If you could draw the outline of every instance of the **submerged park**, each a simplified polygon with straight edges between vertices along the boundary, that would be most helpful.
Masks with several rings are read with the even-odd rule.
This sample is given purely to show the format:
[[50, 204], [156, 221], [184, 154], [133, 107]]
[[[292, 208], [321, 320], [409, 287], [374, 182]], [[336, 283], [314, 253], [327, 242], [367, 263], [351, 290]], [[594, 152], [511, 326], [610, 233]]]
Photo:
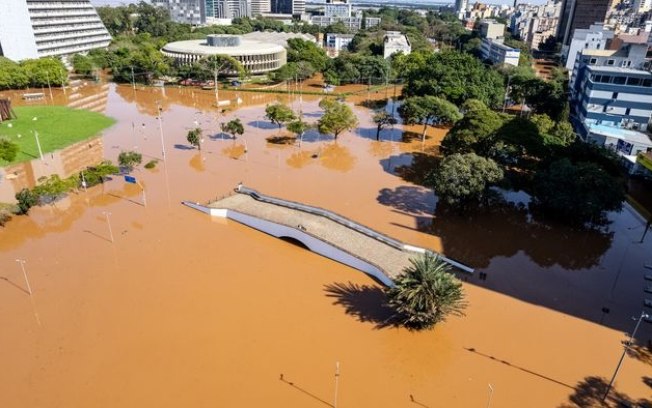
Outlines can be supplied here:
[[[531, 216], [527, 193], [508, 191], [487, 210], [460, 215], [440, 210], [433, 190], [414, 181], [416, 170], [437, 155], [447, 128], [429, 126], [422, 141], [423, 126], [398, 123], [383, 128], [377, 141], [370, 100], [390, 114], [397, 111], [392, 88], [368, 91], [366, 85], [351, 86], [344, 103], [352, 109], [359, 124], [336, 138], [310, 129], [298, 139], [266, 118], [266, 106], [282, 102], [314, 125], [323, 114], [318, 95], [223, 90], [219, 99], [230, 102], [218, 111], [212, 90], [173, 87], [159, 88], [110, 84], [90, 84], [79, 92], [114, 122], [88, 150], [57, 151], [60, 157], [45, 157], [3, 168], [2, 191], [7, 202], [37, 170], [59, 161], [71, 173], [90, 165], [80, 159], [93, 152], [94, 161], [116, 160], [122, 151], [138, 152], [147, 161], [158, 160], [154, 169], [136, 165], [131, 173], [138, 185], [114, 174], [94, 188], [73, 190], [55, 202], [31, 208], [28, 216], [15, 216], [0, 232], [2, 310], [1, 356], [7, 368], [0, 376], [8, 391], [0, 397], [3, 406], [77, 406], [97, 404], [132, 406], [222, 405], [227, 406], [485, 406], [490, 397], [492, 406], [599, 406], [610, 380], [643, 301], [645, 264], [650, 262], [650, 240], [640, 241], [645, 222], [629, 207], [605, 214], [608, 220], [601, 228], [584, 229]], [[474, 274], [460, 275], [468, 304], [463, 318], [453, 317], [427, 331], [415, 331], [393, 323], [383, 285], [363, 273], [229, 220], [213, 219], [180, 204], [185, 201], [208, 203], [230, 193], [239, 182], [272, 196], [327, 209], [404, 242], [436, 251], [474, 268]], [[650, 325], [643, 323], [605, 404], [649, 400], [650, 354], [644, 340], [650, 337]], [[220, 126], [238, 118], [244, 126], [244, 133], [232, 136]], [[76, 99], [57, 91], [50, 104], [66, 106]], [[188, 131], [201, 128], [201, 150], [187, 141]], [[8, 167], [17, 178], [6, 178]]]

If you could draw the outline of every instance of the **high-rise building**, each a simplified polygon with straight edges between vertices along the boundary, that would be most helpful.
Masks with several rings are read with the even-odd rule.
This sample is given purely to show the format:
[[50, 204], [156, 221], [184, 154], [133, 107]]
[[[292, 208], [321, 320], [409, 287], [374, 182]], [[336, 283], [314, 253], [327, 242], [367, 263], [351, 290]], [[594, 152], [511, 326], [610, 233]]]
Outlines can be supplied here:
[[457, 15], [460, 20], [463, 20], [465, 17], [467, 6], [467, 0], [456, 0], [455, 3], [455, 10]]
[[592, 24], [597, 23], [604, 22], [613, 0], [564, 0], [562, 7], [560, 24], [558, 26], [557, 36], [566, 46], [570, 41], [572, 34], [575, 29], [588, 29]]
[[255, 17], [264, 13], [270, 13], [271, 11], [271, 1], [269, 0], [251, 0], [251, 13], [253, 17]]
[[175, 22], [194, 25], [199, 25], [205, 23], [206, 16], [214, 12], [214, 6], [215, 0], [152, 0], [153, 4], [167, 9], [169, 11], [171, 20]]
[[271, 0], [271, 13], [278, 14], [293, 14], [293, 0]]
[[111, 38], [93, 6], [90, 4], [90, 0], [3, 0], [0, 9], [0, 55], [16, 61], [25, 59], [52, 56], [65, 56], [77, 53], [82, 53], [97, 48], [103, 48], [109, 45]]

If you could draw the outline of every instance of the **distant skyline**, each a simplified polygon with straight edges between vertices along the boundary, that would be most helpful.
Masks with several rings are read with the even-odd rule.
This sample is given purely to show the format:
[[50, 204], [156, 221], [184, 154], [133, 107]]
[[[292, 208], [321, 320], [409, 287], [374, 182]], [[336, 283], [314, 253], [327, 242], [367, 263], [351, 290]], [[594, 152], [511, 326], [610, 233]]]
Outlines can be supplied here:
[[[131, 3], [138, 3], [140, 0], [90, 0], [96, 6], [114, 6], [125, 5]], [[490, 0], [486, 1], [483, 1], [483, 3], [490, 4], [503, 4], [510, 5], [514, 4], [512, 0]], [[530, 0], [528, 1], [519, 1], [519, 3], [544, 4], [547, 0]], [[389, 5], [395, 5], [400, 6], [405, 0], [401, 1], [385, 1]], [[453, 4], [455, 1], [439, 0], [433, 0], [432, 3], [449, 3]], [[429, 0], [422, 0], [420, 1], [425, 3]], [[469, 3], [472, 4], [477, 1], [473, 1]], [[355, 3], [355, 0], [352, 1]]]

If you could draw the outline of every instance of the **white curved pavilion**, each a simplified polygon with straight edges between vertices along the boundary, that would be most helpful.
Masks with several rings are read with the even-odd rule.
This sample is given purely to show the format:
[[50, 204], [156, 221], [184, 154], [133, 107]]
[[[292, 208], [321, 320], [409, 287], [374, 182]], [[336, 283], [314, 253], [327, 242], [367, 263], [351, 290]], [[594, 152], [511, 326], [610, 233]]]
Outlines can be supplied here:
[[278, 69], [287, 63], [287, 52], [281, 45], [246, 39], [241, 36], [225, 35], [209, 35], [205, 40], [198, 40], [179, 41], [166, 44], [161, 50], [163, 54], [174, 59], [179, 64], [190, 64], [211, 55], [227, 55], [237, 59], [250, 74], [262, 74]]

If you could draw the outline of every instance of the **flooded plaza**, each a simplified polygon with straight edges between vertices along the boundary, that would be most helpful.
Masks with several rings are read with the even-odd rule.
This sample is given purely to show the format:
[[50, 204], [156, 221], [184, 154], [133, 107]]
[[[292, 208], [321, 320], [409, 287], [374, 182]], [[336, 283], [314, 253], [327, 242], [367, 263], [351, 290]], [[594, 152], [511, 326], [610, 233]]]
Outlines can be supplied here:
[[[622, 352], [622, 344], [643, 309], [646, 264], [652, 264], [652, 236], [639, 244], [645, 223], [632, 209], [608, 215], [612, 224], [598, 231], [579, 231], [533, 220], [524, 208], [525, 195], [507, 194], [507, 201], [490, 212], [461, 217], [435, 212], [436, 198], [431, 190], [410, 182], [410, 166], [426, 165], [446, 130], [430, 128], [425, 144], [399, 126], [382, 131], [379, 143], [369, 109], [358, 104], [367, 98], [385, 98], [384, 92], [362, 92], [348, 99], [359, 117], [360, 128], [337, 139], [309, 131], [300, 142], [279, 143], [290, 135], [264, 119], [264, 105], [280, 100], [301, 111], [309, 123], [320, 118], [319, 96], [220, 91], [219, 101], [230, 101], [216, 111], [214, 92], [194, 89], [147, 89], [112, 85], [85, 86], [78, 97], [58, 93], [40, 103], [89, 104], [118, 121], [86, 150], [78, 147], [6, 170], [0, 186], [1, 201], [8, 201], [17, 189], [34, 182], [46, 164], [63, 175], [88, 165], [87, 160], [105, 157], [114, 161], [122, 149], [142, 152], [144, 161], [160, 159], [154, 170], [136, 169], [133, 174], [146, 189], [146, 207], [140, 187], [117, 177], [98, 187], [72, 194], [50, 206], [33, 208], [29, 217], [16, 217], [0, 230], [0, 362], [0, 407], [184, 407], [487, 407], [525, 407], [597, 406]], [[464, 286], [470, 304], [465, 318], [453, 318], [428, 332], [413, 332], [384, 324], [389, 316], [380, 285], [360, 272], [231, 221], [213, 219], [180, 204], [182, 200], [205, 202], [229, 193], [239, 182], [267, 194], [328, 209], [410, 244], [432, 248], [477, 269]], [[652, 354], [637, 346], [618, 374], [615, 391], [631, 401], [652, 401]], [[237, 116], [245, 124], [245, 135], [234, 140], [219, 131], [220, 125]], [[198, 125], [205, 132], [201, 152], [187, 145], [186, 132]], [[641, 345], [652, 337], [652, 324], [642, 323], [637, 335]], [[16, 259], [23, 259], [33, 292], [31, 297]], [[336, 393], [336, 362], [340, 368]], [[162, 128], [157, 118], [160, 105]]]

